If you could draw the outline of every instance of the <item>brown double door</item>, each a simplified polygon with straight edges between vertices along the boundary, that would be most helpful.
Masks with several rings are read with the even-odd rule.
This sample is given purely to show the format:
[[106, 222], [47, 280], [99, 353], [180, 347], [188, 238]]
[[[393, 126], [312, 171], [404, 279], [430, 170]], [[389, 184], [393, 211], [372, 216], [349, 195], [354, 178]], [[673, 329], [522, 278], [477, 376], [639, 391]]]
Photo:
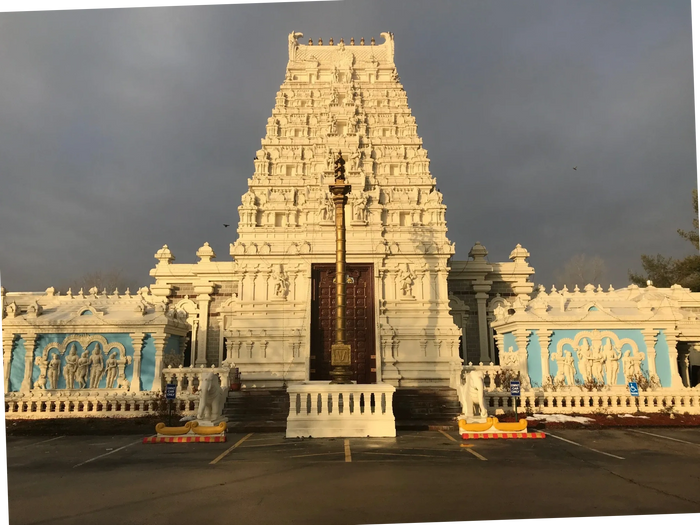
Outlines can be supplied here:
[[[352, 378], [359, 384], [376, 383], [376, 361], [374, 321], [373, 264], [347, 264], [346, 269], [347, 278], [346, 291], [346, 343], [350, 345], [352, 350]], [[335, 341], [336, 299], [335, 264], [312, 264], [312, 281], [310, 375], [311, 380], [330, 380], [330, 358], [331, 346]]]

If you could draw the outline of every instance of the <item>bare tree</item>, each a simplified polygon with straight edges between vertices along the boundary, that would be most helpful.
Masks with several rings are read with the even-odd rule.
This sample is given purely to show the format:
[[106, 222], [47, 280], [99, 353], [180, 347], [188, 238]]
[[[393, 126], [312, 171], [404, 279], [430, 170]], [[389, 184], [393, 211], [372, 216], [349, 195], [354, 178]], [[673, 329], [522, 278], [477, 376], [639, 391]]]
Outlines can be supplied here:
[[558, 287], [567, 286], [570, 290], [577, 286], [581, 288], [588, 284], [600, 284], [600, 281], [606, 276], [607, 272], [606, 266], [602, 258], [598, 256], [588, 256], [584, 254], [579, 254], [574, 256], [565, 263], [560, 271], [556, 273], [555, 278]]
[[110, 294], [116, 289], [123, 291], [127, 288], [131, 288], [132, 293], [136, 291], [136, 284], [129, 279], [124, 277], [121, 269], [110, 269], [112, 270], [88, 272], [60, 287], [59, 292], [64, 293], [70, 288], [73, 293], [77, 293], [82, 288], [86, 294], [91, 287], [95, 287], [101, 292], [106, 289]]

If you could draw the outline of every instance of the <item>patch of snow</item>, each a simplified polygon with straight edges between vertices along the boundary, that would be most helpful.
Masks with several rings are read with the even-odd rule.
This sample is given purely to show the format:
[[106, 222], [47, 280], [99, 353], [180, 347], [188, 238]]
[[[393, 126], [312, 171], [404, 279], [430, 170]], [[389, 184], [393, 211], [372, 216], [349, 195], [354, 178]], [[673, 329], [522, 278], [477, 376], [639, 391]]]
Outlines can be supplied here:
[[649, 417], [648, 416], [638, 415], [640, 416], [628, 414], [619, 414], [618, 417], [623, 418], [638, 418], [649, 419]]
[[534, 414], [536, 415], [526, 417], [529, 420], [536, 420], [555, 423], [575, 422], [583, 424], [587, 424], [590, 422], [595, 420], [590, 418], [577, 416], [569, 416], [562, 414]]

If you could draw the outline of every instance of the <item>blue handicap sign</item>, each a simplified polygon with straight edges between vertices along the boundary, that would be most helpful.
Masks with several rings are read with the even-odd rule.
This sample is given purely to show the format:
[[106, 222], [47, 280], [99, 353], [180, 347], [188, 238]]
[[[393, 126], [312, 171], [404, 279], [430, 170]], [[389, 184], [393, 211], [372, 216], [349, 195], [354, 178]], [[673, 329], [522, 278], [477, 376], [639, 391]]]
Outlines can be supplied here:
[[633, 396], [637, 397], [639, 396], [639, 392], [638, 385], [636, 382], [630, 382], [628, 383], [630, 395]]
[[510, 390], [511, 396], [519, 396], [520, 394], [520, 382], [518, 381], [511, 381], [510, 384]]
[[166, 399], [176, 399], [177, 384], [167, 384], [166, 387], [165, 395]]

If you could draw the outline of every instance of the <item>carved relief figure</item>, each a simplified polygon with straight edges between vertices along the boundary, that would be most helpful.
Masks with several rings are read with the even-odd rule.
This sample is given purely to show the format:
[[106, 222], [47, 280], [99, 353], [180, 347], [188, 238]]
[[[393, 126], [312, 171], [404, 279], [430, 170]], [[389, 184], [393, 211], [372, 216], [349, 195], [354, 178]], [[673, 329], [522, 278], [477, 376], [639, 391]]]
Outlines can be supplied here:
[[76, 345], [74, 343], [69, 353], [65, 358], [66, 363], [64, 367], [63, 373], [66, 384], [66, 389], [73, 389], [78, 365], [79, 357], [77, 353]]
[[401, 290], [404, 297], [413, 298], [412, 289], [415, 279], [415, 275], [410, 269], [408, 263], [406, 263], [404, 268], [399, 274], [399, 281], [401, 285]]
[[85, 350], [78, 361], [77, 369], [75, 379], [79, 384], [79, 388], [84, 388], [87, 383], [87, 377], [88, 369], [90, 362], [89, 354], [87, 350]]
[[118, 365], [117, 354], [116, 352], [112, 352], [106, 362], [106, 388], [114, 388], [114, 383], [116, 379], [118, 371]]
[[249, 191], [245, 193], [242, 197], [242, 201], [243, 205], [247, 207], [251, 207], [255, 205], [255, 196], [249, 189]]
[[605, 361], [605, 355], [600, 350], [600, 341], [596, 341], [598, 342], [594, 342], [593, 349], [590, 359], [592, 364], [591, 368], [593, 379], [600, 383], [604, 383], [603, 369], [603, 365]]
[[550, 358], [555, 361], [557, 365], [557, 372], [554, 378], [554, 383], [559, 384], [563, 383], [566, 379], [565, 375], [564, 358], [563, 354], [553, 353]]
[[645, 357], [643, 353], [639, 352], [635, 355], [632, 355], [630, 350], [627, 350], [622, 358], [625, 376], [627, 381], [630, 381], [632, 378], [641, 374], [641, 361], [643, 361]]
[[353, 204], [354, 218], [359, 221], [367, 221], [367, 211], [366, 207], [368, 202], [368, 196], [365, 192], [361, 192], [356, 199]]
[[274, 287], [274, 295], [277, 297], [285, 298], [289, 291], [289, 285], [290, 285], [288, 276], [284, 272], [282, 265], [280, 265], [278, 270], [272, 276], [275, 282]]
[[566, 381], [569, 386], [573, 386], [575, 383], [575, 369], [574, 358], [571, 352], [567, 351], [568, 352], [564, 352], [563, 364], [563, 368], [564, 374]]
[[588, 340], [584, 339], [581, 345], [577, 351], [578, 356], [579, 360], [579, 368], [581, 372], [584, 377], [584, 381], [590, 381], [592, 378], [592, 362], [591, 364], [592, 356], [590, 350], [590, 346]]
[[603, 347], [603, 354], [605, 357], [606, 368], [607, 384], [610, 385], [615, 385], [618, 381], [619, 361], [621, 357], [615, 349], [610, 339], [608, 339]]
[[353, 150], [352, 154], [350, 156], [350, 170], [356, 170], [359, 168], [359, 164], [360, 154], [358, 150]]
[[335, 206], [330, 196], [326, 194], [326, 200], [324, 208], [321, 210], [322, 216], [322, 220], [327, 221], [334, 221]]
[[90, 371], [90, 379], [89, 388], [98, 388], [99, 383], [102, 377], [104, 370], [104, 363], [102, 354], [99, 345], [98, 344], [90, 357], [91, 368]]
[[303, 37], [303, 33], [295, 32], [291, 32], [288, 37], [288, 42], [289, 60], [295, 60], [296, 56], [296, 52], [299, 46], [298, 42], [298, 38]]
[[49, 386], [48, 384], [49, 389], [58, 389], [58, 382], [60, 367], [60, 361], [57, 353], [54, 353], [51, 359], [48, 364], [48, 374], [47, 372]]

